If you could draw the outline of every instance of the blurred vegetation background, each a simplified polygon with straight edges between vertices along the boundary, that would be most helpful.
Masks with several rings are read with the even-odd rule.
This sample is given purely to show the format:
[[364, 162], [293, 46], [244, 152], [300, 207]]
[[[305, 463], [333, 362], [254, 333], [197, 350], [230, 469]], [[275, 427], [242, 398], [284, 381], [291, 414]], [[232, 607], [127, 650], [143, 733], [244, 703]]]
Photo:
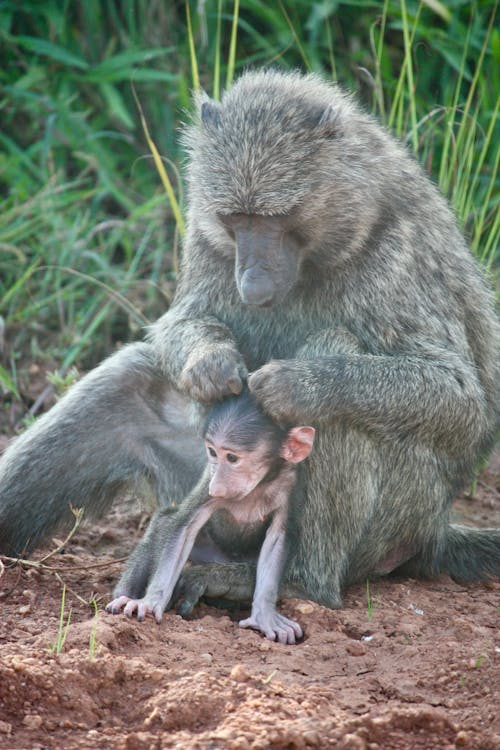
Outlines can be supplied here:
[[[164, 0], [22, 0], [0, 1], [0, 361], [0, 389], [6, 402], [31, 403], [22, 375], [33, 361], [57, 368], [63, 381], [73, 363], [87, 370], [118, 342], [142, 337], [143, 327], [167, 309], [175, 288], [182, 227], [172, 208], [183, 204], [182, 155], [178, 142], [179, 127], [189, 116], [190, 90], [200, 85], [216, 98], [233, 77], [247, 67], [269, 65], [315, 71], [353, 90], [408, 145], [449, 198], [479, 260], [494, 279], [498, 277], [497, 251], [500, 234], [499, 147], [500, 37], [496, 2], [455, 0], [318, 1], [302, 0], [200, 0], [187, 3]], [[152, 156], [135, 96], [160, 154], [176, 199], [169, 200]]]

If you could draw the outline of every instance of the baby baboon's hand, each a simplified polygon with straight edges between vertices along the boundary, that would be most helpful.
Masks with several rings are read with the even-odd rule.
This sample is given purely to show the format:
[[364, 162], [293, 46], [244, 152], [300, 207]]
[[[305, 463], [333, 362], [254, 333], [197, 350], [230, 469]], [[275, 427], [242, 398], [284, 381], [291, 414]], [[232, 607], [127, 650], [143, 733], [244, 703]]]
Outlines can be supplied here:
[[286, 421], [294, 419], [295, 415], [294, 403], [297, 384], [300, 383], [301, 374], [296, 371], [295, 362], [288, 360], [273, 360], [248, 376], [248, 387], [266, 413], [274, 419], [278, 421], [282, 420]]
[[179, 382], [181, 387], [189, 396], [195, 400], [207, 403], [211, 403], [231, 394], [240, 394], [247, 375], [247, 370], [243, 358], [240, 353], [231, 346], [214, 346], [201, 351], [199, 349], [190, 356], [181, 374]]
[[269, 640], [276, 641], [283, 644], [294, 644], [296, 640], [302, 638], [303, 633], [299, 624], [283, 616], [272, 607], [256, 611], [252, 608], [252, 615], [248, 618], [239, 622], [240, 627], [245, 628], [251, 628], [262, 632]]

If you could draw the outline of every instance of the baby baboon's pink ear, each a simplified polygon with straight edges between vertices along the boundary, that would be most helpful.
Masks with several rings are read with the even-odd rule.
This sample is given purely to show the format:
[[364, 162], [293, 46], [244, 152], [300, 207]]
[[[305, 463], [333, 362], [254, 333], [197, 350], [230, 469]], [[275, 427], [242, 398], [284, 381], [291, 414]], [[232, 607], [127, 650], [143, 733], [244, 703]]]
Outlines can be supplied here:
[[299, 463], [308, 457], [312, 449], [315, 435], [315, 428], [308, 426], [301, 426], [290, 429], [280, 451], [280, 456], [290, 463]]

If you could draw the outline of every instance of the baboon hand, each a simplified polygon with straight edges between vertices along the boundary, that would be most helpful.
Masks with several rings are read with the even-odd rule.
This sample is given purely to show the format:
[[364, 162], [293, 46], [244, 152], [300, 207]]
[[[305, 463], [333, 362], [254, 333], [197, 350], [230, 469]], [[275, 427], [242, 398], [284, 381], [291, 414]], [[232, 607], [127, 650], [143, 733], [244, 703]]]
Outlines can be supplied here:
[[282, 420], [287, 421], [294, 419], [294, 395], [300, 375], [294, 369], [292, 360], [273, 360], [252, 373], [248, 377], [248, 387], [266, 413], [274, 419], [278, 421]]
[[212, 403], [232, 394], [239, 394], [243, 388], [243, 384], [247, 376], [247, 370], [243, 359], [240, 353], [231, 346], [209, 348], [204, 352], [194, 352], [188, 359], [179, 379], [180, 386], [189, 396], [195, 400], [207, 403]]
[[138, 621], [142, 622], [145, 618], [147, 614], [152, 614], [155, 618], [157, 623], [161, 622], [165, 606], [161, 597], [145, 597], [141, 599], [135, 599], [122, 595], [109, 603], [106, 607], [106, 612], [116, 615], [123, 611], [123, 614], [130, 618], [136, 614]]
[[283, 644], [295, 644], [296, 640], [302, 638], [303, 632], [299, 624], [283, 616], [272, 607], [258, 610], [252, 609], [252, 615], [248, 618], [240, 621], [239, 626], [243, 628], [251, 628], [262, 632], [268, 640], [277, 641]]

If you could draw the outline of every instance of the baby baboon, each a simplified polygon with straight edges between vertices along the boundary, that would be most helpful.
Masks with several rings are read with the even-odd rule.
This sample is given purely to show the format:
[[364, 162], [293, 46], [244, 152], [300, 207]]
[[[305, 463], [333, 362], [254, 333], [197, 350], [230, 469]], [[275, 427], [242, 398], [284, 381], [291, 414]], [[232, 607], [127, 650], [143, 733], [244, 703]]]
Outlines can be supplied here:
[[[428, 576], [443, 572], [466, 581], [500, 574], [500, 530], [475, 530], [448, 523], [451, 501], [490, 446], [496, 422], [495, 322], [491, 295], [448, 206], [424, 172], [399, 143], [347, 95], [315, 76], [266, 71], [246, 73], [216, 102], [200, 96], [196, 121], [184, 133], [190, 156], [188, 171], [188, 222], [180, 280], [173, 306], [152, 328], [147, 343], [130, 346], [100, 366], [8, 450], [0, 466], [0, 549], [22, 554], [65, 516], [68, 501], [101, 512], [113, 491], [127, 478], [142, 475], [151, 479], [163, 507], [194, 486], [201, 470], [200, 441], [186, 429], [181, 413], [191, 399], [209, 404], [241, 389], [245, 379], [260, 405], [275, 421], [316, 426], [315, 449], [303, 470], [290, 522], [296, 541], [288, 558], [283, 579], [314, 600], [340, 607], [342, 587], [369, 575], [398, 568], [410, 574]], [[192, 566], [181, 579], [184, 603], [221, 589], [236, 597], [252, 597], [254, 573], [245, 562]], [[137, 576], [124, 572], [130, 598], [142, 597], [152, 571]], [[212, 532], [219, 548], [233, 556], [233, 534], [213, 519]], [[143, 544], [153, 544], [159, 516], [154, 516]], [[184, 442], [180, 450], [174, 437], [178, 428]], [[186, 466], [189, 456], [195, 456], [193, 471]]]
[[287, 527], [290, 496], [297, 481], [297, 464], [309, 456], [314, 438], [314, 428], [305, 426], [283, 429], [264, 415], [248, 392], [239, 397], [234, 396], [215, 406], [209, 414], [204, 432], [208, 463], [204, 476], [190, 495], [175, 512], [164, 511], [157, 524], [154, 544], [139, 545], [129, 566], [135, 576], [142, 578], [144, 567], [148, 570], [148, 586], [143, 598], [133, 599], [117, 590], [114, 599], [106, 607], [108, 612], [116, 614], [123, 610], [127, 616], [137, 615], [140, 621], [150, 612], [160, 622], [183, 567], [189, 558], [206, 561], [230, 561], [211, 536], [209, 519], [216, 513], [224, 513], [221, 523], [231, 524], [243, 539], [252, 538], [250, 550], [254, 550], [258, 536], [265, 535], [258, 557], [251, 616], [240, 622], [240, 626], [260, 630], [268, 639], [291, 644], [303, 635], [299, 624], [280, 614], [275, 607], [287, 554]]

